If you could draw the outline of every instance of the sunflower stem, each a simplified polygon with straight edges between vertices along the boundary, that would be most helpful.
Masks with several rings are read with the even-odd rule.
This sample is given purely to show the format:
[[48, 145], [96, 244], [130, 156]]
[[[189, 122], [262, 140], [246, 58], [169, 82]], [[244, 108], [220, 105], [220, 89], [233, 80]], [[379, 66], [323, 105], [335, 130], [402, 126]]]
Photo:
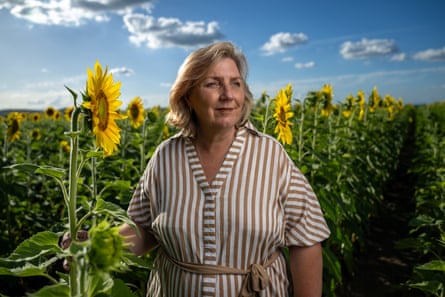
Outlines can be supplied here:
[[317, 102], [315, 106], [315, 108], [313, 126], [312, 140], [311, 147], [312, 151], [311, 158], [311, 162], [312, 166], [311, 171], [311, 177], [313, 181], [313, 179], [315, 175], [314, 165], [315, 161], [315, 154], [317, 139], [317, 130], [319, 115], [319, 104], [321, 104]]
[[[4, 133], [4, 139], [3, 154], [3, 158], [5, 162], [7, 160], [8, 148], [8, 142], [7, 133]], [[5, 125], [5, 130], [7, 129], [7, 125]]]
[[141, 174], [144, 170], [145, 166], [145, 155], [146, 137], [146, 127], [148, 119], [148, 117], [147, 115], [144, 119], [142, 127], [142, 143], [140, 147], [140, 172]]
[[[77, 240], [77, 219], [76, 215], [77, 201], [77, 182], [78, 178], [77, 176], [78, 150], [79, 141], [78, 138], [78, 118], [80, 114], [80, 108], [76, 108], [73, 112], [71, 120], [70, 137], [70, 158], [69, 171], [68, 210], [68, 214], [69, 230], [71, 237], [75, 240]], [[70, 297], [80, 296], [81, 292], [79, 292], [80, 286], [78, 283], [78, 269], [77, 265], [75, 261], [71, 261], [70, 266], [70, 279], [69, 283], [70, 289]]]
[[304, 137], [303, 132], [304, 134], [304, 129], [305, 109], [305, 104], [304, 101], [301, 107], [301, 113], [299, 121], [299, 129], [297, 145], [298, 145], [298, 165], [301, 166], [302, 166], [303, 153], [304, 143]]
[[267, 129], [269, 118], [269, 109], [270, 105], [273, 100], [268, 100], [268, 102], [266, 106], [266, 110], [263, 122], [263, 133], [267, 133]]

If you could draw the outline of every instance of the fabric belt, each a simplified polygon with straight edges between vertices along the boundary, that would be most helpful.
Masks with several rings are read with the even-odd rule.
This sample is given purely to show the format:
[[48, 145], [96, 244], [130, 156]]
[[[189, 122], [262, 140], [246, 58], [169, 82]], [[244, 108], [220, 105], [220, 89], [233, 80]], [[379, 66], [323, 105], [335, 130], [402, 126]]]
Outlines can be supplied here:
[[247, 270], [217, 265], [197, 264], [182, 262], [172, 258], [166, 252], [162, 251], [162, 254], [172, 263], [181, 269], [188, 272], [197, 274], [206, 275], [233, 274], [244, 275], [241, 292], [237, 297], [252, 297], [259, 296], [260, 292], [268, 287], [270, 283], [270, 278], [265, 269], [271, 265], [280, 255], [280, 251], [276, 250], [267, 260], [264, 265], [258, 264], [251, 264]]

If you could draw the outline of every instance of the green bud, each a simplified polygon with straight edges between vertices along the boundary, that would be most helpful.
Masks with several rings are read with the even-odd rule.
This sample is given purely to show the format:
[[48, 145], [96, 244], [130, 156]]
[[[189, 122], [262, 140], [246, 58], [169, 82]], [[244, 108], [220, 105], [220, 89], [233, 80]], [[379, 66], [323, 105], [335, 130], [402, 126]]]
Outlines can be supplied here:
[[112, 270], [116, 270], [119, 268], [121, 259], [124, 254], [124, 242], [122, 237], [119, 233], [119, 228], [110, 226], [110, 225], [107, 221], [103, 221], [89, 231], [89, 236], [91, 244], [88, 254], [89, 263], [96, 269], [100, 271], [107, 272]]

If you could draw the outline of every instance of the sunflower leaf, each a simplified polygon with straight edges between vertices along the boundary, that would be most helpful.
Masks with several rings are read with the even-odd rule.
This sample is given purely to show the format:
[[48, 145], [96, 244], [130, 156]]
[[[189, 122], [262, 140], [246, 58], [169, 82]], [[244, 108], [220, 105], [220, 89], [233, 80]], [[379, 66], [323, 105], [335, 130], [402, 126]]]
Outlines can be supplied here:
[[65, 87], [71, 94], [73, 97], [75, 103], [78, 95], [78, 94], [70, 88], [66, 86]]
[[129, 218], [126, 212], [123, 208], [116, 204], [106, 201], [102, 199], [98, 199], [95, 208], [94, 212], [97, 214], [103, 214], [111, 216], [111, 217], [120, 221], [128, 224], [135, 227], [135, 225], [133, 221]]
[[53, 177], [58, 179], [62, 179], [64, 177], [65, 173], [65, 169], [49, 166], [44, 166], [42, 165], [34, 171], [37, 173], [38, 173]]
[[57, 253], [62, 251], [58, 244], [59, 239], [59, 235], [56, 233], [48, 231], [44, 231], [34, 235], [17, 246], [17, 247], [10, 256], [6, 259], [1, 259], [9, 262], [19, 262], [30, 261], [44, 255], [51, 253]]
[[26, 173], [34, 173], [35, 171], [39, 166], [34, 164], [27, 163], [23, 163], [21, 164], [14, 164], [9, 166], [5, 166], [2, 168], [9, 169], [16, 169]]
[[46, 286], [44, 287], [37, 292], [33, 293], [28, 293], [28, 295], [26, 296], [33, 297], [66, 297], [70, 296], [69, 291], [69, 286], [66, 284], [54, 284], [56, 285]]

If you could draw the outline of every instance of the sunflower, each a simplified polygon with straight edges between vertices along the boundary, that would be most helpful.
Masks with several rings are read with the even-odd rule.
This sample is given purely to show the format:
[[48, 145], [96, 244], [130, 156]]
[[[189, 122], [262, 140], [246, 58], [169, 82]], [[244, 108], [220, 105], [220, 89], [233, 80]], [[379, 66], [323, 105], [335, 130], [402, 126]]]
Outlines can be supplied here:
[[41, 113], [35, 112], [36, 113], [32, 113], [30, 117], [31, 121], [36, 123], [36, 122], [40, 121], [42, 117]]
[[56, 109], [53, 107], [49, 106], [45, 111], [45, 116], [50, 119], [54, 119], [56, 114]]
[[343, 111], [342, 113], [345, 118], [349, 118], [353, 112], [354, 110], [355, 103], [354, 102], [354, 98], [352, 94], [349, 94], [345, 100], [345, 101], [343, 104]]
[[288, 86], [278, 91], [275, 102], [275, 110], [274, 117], [276, 120], [277, 124], [274, 131], [276, 133], [278, 133], [277, 139], [284, 144], [292, 144], [292, 133], [291, 128], [292, 122], [291, 124], [290, 120], [293, 116], [293, 112], [291, 110], [292, 86], [289, 83]]
[[360, 90], [359, 89], [357, 96], [357, 101], [359, 108], [359, 119], [360, 121], [364, 119], [365, 105], [365, 95], [364, 91]]
[[70, 151], [70, 146], [68, 142], [69, 141], [63, 140], [61, 141], [60, 142], [60, 147], [62, 150], [63, 151], [69, 153]]
[[36, 129], [33, 129], [30, 133], [31, 138], [36, 141], [40, 140], [41, 139], [41, 135], [40, 130], [39, 128], [34, 128]]
[[120, 95], [120, 90], [121, 82], [113, 82], [112, 73], [108, 74], [108, 68], [106, 68], [104, 73], [100, 64], [97, 60], [94, 67], [94, 73], [89, 67], [87, 70], [88, 75], [87, 84], [86, 101], [81, 105], [91, 112], [92, 131], [96, 136], [96, 146], [99, 148], [103, 148], [104, 156], [109, 156], [118, 149], [116, 145], [120, 143], [120, 129], [114, 120], [117, 120], [127, 118], [123, 115], [119, 114], [118, 109], [122, 103], [118, 98]]
[[369, 104], [368, 102], [370, 112], [374, 112], [379, 106], [381, 101], [381, 98], [379, 94], [376, 86], [374, 86], [371, 94], [368, 100], [369, 100]]
[[324, 98], [323, 107], [321, 111], [321, 115], [324, 116], [329, 116], [332, 112], [334, 110], [334, 106], [332, 104], [333, 94], [333, 90], [332, 85], [328, 84], [325, 84], [322, 88], [320, 92]]
[[74, 106], [71, 106], [67, 108], [64, 111], [64, 115], [65, 119], [69, 122], [71, 121], [71, 117], [74, 110]]
[[21, 124], [22, 117], [21, 113], [13, 112], [9, 114], [8, 115], [7, 139], [9, 142], [13, 142], [19, 139], [21, 134], [20, 128]]
[[142, 100], [140, 97], [135, 97], [129, 104], [127, 110], [127, 116], [129, 117], [131, 124], [134, 128], [138, 128], [144, 121], [145, 116], [145, 112], [143, 107]]
[[384, 96], [383, 103], [383, 104], [385, 108], [388, 113], [388, 121], [392, 121], [394, 119], [395, 107], [396, 103], [395, 98], [388, 94]]
[[398, 112], [401, 112], [403, 110], [404, 106], [403, 99], [401, 98], [400, 97], [396, 103], [397, 108]]

